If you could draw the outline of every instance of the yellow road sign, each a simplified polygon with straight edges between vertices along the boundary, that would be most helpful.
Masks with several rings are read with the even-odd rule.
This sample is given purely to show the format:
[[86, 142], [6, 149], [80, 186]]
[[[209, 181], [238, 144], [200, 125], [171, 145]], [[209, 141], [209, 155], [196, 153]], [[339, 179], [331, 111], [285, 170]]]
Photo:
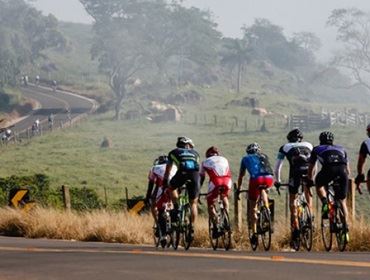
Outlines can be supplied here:
[[16, 207], [14, 208], [19, 208], [20, 205], [19, 205], [23, 198], [28, 194], [29, 190], [25, 189], [19, 189], [21, 190], [17, 190], [17, 191], [13, 196], [10, 201], [11, 201], [12, 206]]
[[145, 206], [145, 204], [143, 200], [141, 200], [137, 202], [129, 211], [129, 213], [138, 214], [139, 214], [139, 213]]

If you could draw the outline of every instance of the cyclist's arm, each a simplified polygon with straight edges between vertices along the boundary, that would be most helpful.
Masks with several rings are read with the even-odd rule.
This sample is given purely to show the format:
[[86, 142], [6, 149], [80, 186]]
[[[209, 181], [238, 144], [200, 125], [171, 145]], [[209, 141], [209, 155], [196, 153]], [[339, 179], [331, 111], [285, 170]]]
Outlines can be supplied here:
[[245, 169], [244, 171], [242, 170], [240, 170], [238, 178], [238, 182], [237, 186], [238, 190], [240, 190], [243, 182], [243, 177], [244, 177], [246, 173]]
[[169, 178], [173, 164], [173, 162], [171, 161], [169, 161], [166, 166], [166, 168], [163, 180], [163, 185], [164, 187], [168, 187], [169, 185]]
[[359, 153], [357, 165], [357, 174], [363, 174], [363, 168], [366, 161], [366, 155], [364, 155], [361, 153]]
[[148, 183], [148, 186], [146, 195], [145, 200], [148, 202], [153, 191], [154, 183], [155, 182], [150, 180]]
[[274, 171], [275, 176], [275, 180], [276, 182], [280, 182], [281, 180], [280, 176], [281, 174], [281, 169], [283, 165], [283, 159], [280, 159], [278, 158], [275, 164]]

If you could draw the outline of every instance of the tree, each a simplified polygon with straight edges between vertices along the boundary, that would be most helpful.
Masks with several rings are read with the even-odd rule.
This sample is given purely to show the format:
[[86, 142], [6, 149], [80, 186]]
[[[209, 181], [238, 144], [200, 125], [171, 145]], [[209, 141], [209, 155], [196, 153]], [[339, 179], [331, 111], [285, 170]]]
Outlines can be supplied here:
[[360, 85], [370, 90], [370, 52], [369, 48], [370, 44], [370, 14], [362, 11], [356, 8], [351, 8], [349, 9], [339, 9], [333, 10], [327, 22], [328, 25], [337, 28], [337, 40], [344, 44], [344, 48], [332, 59], [332, 65], [341, 69], [345, 69], [350, 72], [355, 82], [349, 86], [352, 87]]
[[240, 93], [241, 82], [241, 78], [247, 64], [247, 63], [251, 61], [253, 56], [254, 50], [251, 45], [247, 38], [242, 39], [238, 39], [224, 38], [223, 41], [223, 49], [221, 52], [221, 64], [229, 66], [232, 70], [236, 68], [236, 85], [237, 93]]
[[99, 60], [99, 69], [109, 77], [109, 84], [115, 96], [115, 119], [119, 119], [122, 106], [132, 94], [129, 88], [130, 81], [139, 77], [147, 81], [151, 78], [155, 84], [159, 74], [161, 81], [168, 69], [174, 71], [172, 66], [167, 68], [167, 63], [176, 61], [180, 63], [185, 59], [199, 65], [206, 65], [216, 57], [216, 43], [220, 35], [215, 29], [215, 25], [210, 19], [209, 14], [194, 8], [186, 9], [174, 1], [169, 4], [163, 0], [149, 0], [145, 1], [135, 0], [80, 0], [86, 10], [95, 20], [94, 26], [95, 36], [92, 52], [93, 58]]
[[56, 47], [63, 48], [67, 41], [57, 29], [58, 22], [55, 17], [51, 15], [47, 16], [43, 16], [41, 12], [32, 7], [23, 0], [0, 0], [0, 87], [9, 84], [15, 84], [17, 76], [25, 65], [34, 63], [37, 58], [45, 57], [42, 51], [49, 48]]

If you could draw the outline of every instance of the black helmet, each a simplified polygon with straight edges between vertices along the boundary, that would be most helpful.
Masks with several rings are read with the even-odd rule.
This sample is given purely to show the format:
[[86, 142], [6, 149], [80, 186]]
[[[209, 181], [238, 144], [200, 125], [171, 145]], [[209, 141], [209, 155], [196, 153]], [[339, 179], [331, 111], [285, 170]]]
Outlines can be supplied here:
[[186, 145], [190, 145], [191, 148], [194, 148], [194, 144], [192, 140], [189, 138], [185, 136], [180, 136], [182, 137], [178, 137], [177, 140], [176, 146], [179, 148], [185, 148]]
[[251, 143], [253, 144], [249, 144], [246, 149], [246, 151], [248, 154], [252, 154], [259, 153], [261, 150], [261, 148], [259, 144], [257, 143]]
[[219, 151], [217, 147], [213, 146], [209, 147], [211, 148], [208, 148], [205, 154], [205, 155], [207, 158], [215, 155], [219, 155]]
[[166, 164], [168, 162], [168, 158], [167, 155], [162, 155], [158, 157], [156, 161], [158, 165], [159, 164]]
[[287, 140], [290, 142], [297, 142], [302, 140], [303, 138], [303, 133], [297, 128], [296, 128], [292, 130], [287, 134]]
[[320, 143], [320, 145], [332, 145], [334, 140], [334, 134], [332, 132], [328, 131], [325, 131], [321, 133], [319, 137]]

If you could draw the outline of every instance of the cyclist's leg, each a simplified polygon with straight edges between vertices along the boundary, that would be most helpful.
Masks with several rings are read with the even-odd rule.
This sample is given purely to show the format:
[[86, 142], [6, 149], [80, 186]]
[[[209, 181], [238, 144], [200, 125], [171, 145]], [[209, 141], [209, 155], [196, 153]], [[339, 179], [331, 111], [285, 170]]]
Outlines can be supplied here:
[[212, 221], [216, 222], [215, 220], [216, 214], [214, 205], [218, 195], [218, 187], [217, 187], [211, 182], [210, 181], [208, 188], [207, 200], [208, 212], [209, 216], [212, 220]]
[[346, 199], [348, 192], [348, 176], [344, 166], [339, 166], [337, 167], [336, 168], [336, 174], [339, 178], [338, 180], [339, 186], [334, 189], [335, 195], [335, 199], [337, 199], [341, 201], [343, 209], [344, 215], [347, 222], [348, 220], [348, 210], [347, 206]]
[[200, 179], [199, 172], [195, 171], [189, 174], [189, 178], [191, 182], [187, 185], [188, 189], [189, 198], [192, 212], [192, 223], [194, 224], [198, 214], [198, 199], [200, 191]]
[[298, 217], [297, 208], [297, 202], [298, 192], [300, 181], [300, 174], [298, 173], [292, 173], [292, 176], [289, 181], [289, 201], [291, 221], [291, 230], [293, 231], [299, 229]]
[[248, 196], [248, 206], [249, 204], [248, 213], [249, 225], [250, 225], [254, 234], [258, 233], [257, 232], [257, 200], [259, 196], [259, 192], [258, 187], [259, 186], [258, 182], [258, 178], [256, 179], [250, 179], [249, 185]]
[[328, 213], [328, 205], [327, 194], [324, 186], [327, 186], [330, 181], [332, 181], [333, 177], [333, 173], [331, 170], [327, 169], [323, 170], [323, 168], [317, 175], [315, 181], [316, 188], [317, 194], [319, 197], [322, 203], [322, 214], [326, 217]]

